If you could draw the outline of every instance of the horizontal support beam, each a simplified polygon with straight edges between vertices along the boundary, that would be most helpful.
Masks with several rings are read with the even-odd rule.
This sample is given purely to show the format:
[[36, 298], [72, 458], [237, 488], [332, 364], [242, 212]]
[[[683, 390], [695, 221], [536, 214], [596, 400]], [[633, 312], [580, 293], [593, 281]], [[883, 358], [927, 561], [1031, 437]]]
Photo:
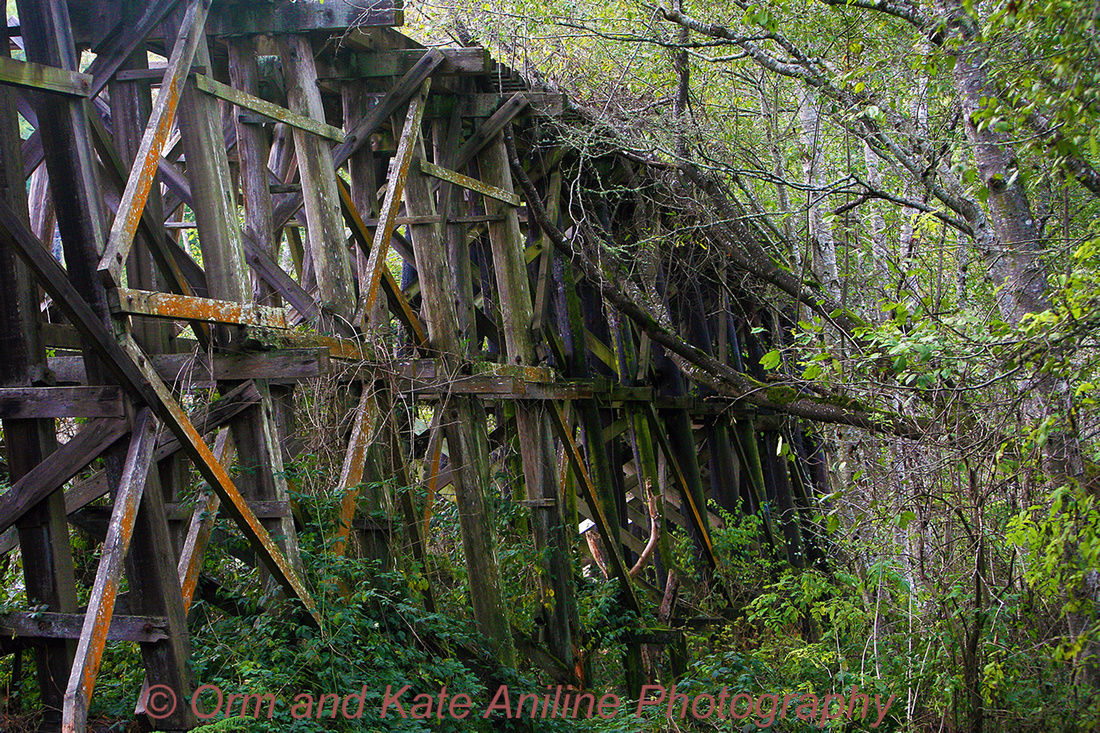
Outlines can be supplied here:
[[[44, 612], [10, 612], [0, 616], [0, 635], [8, 637], [66, 639], [79, 639], [84, 618], [83, 614]], [[113, 616], [107, 631], [105, 639], [115, 641], [129, 641], [145, 643], [161, 641], [168, 639], [166, 618], [151, 616]]]
[[73, 417], [96, 418], [121, 418], [125, 416], [121, 389], [116, 386], [94, 386], [90, 387], [34, 387], [0, 388], [0, 419], [28, 419]]
[[250, 3], [217, 3], [208, 25], [208, 33], [217, 36], [300, 33], [315, 31], [341, 32], [351, 29], [372, 26], [399, 26], [403, 24], [403, 13], [392, 1], [376, 0], [373, 4], [335, 0], [300, 1], [292, 3], [284, 2], [270, 4]]
[[[327, 374], [332, 369], [327, 349], [288, 349], [253, 353], [219, 353], [212, 356], [204, 353], [158, 354], [150, 355], [154, 369], [167, 382], [202, 387], [212, 386], [218, 380], [264, 379], [277, 383], [290, 383]], [[85, 384], [86, 378], [83, 357], [49, 357], [48, 365], [59, 383]]]
[[418, 159], [420, 169], [422, 173], [484, 195], [490, 198], [518, 207], [523, 203], [520, 198], [513, 193], [496, 186], [484, 183], [474, 178], [433, 164], [423, 159]]
[[297, 113], [285, 108], [221, 83], [205, 75], [198, 74], [193, 76], [196, 87], [207, 94], [232, 103], [243, 109], [249, 110], [268, 118], [340, 143], [344, 142], [346, 136], [342, 130]]
[[[403, 76], [423, 57], [424, 50], [420, 49], [402, 49], [365, 52], [351, 54], [348, 60], [350, 76], [355, 78]], [[433, 73], [435, 75], [461, 75], [489, 73], [492, 69], [493, 63], [489, 53], [485, 48], [470, 48], [442, 49], [446, 57]]]
[[93, 80], [92, 76], [85, 74], [39, 64], [14, 60], [5, 56], [0, 56], [0, 83], [47, 92], [51, 92], [80, 97], [89, 97]]
[[[289, 501], [255, 501], [249, 500], [247, 504], [258, 519], [278, 519], [292, 516]], [[165, 503], [166, 518], [170, 521], [190, 521], [195, 511], [195, 503]]]
[[108, 291], [109, 307], [114, 314], [135, 315], [185, 321], [194, 321], [285, 329], [289, 327], [284, 309], [166, 293], [120, 288]]

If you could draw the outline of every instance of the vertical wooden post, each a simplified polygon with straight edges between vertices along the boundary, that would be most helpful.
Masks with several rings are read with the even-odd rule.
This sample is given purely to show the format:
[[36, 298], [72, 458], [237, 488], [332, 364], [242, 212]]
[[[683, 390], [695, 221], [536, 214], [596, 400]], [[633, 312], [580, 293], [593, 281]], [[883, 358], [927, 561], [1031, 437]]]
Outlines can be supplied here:
[[[549, 651], [573, 669], [573, 636], [577, 626], [570, 547], [571, 534], [563, 523], [561, 502], [555, 472], [556, 456], [552, 442], [550, 421], [544, 402], [523, 400], [516, 403], [515, 410], [528, 499], [536, 503], [532, 508], [534, 537], [537, 549], [546, 556], [545, 573], [540, 575], [544, 605], [549, 617], [546, 624], [546, 638]], [[524, 251], [524, 240], [520, 230], [516, 207], [485, 196], [486, 214], [503, 216], [503, 220], [489, 222], [489, 231], [495, 267], [496, 280], [503, 316], [503, 328], [508, 364], [532, 366], [538, 361], [532, 336], [533, 307]], [[512, 193], [513, 183], [503, 139], [498, 136], [478, 157], [483, 182]]]
[[[238, 115], [234, 115], [236, 131], [241, 183], [245, 213], [245, 234], [275, 261], [277, 254], [277, 245], [272, 218], [272, 204], [267, 163], [270, 153], [266, 133], [260, 125], [242, 123]], [[229, 72], [234, 88], [255, 96], [259, 95], [259, 72], [256, 56], [256, 42], [248, 36], [229, 39]], [[254, 299], [258, 304], [276, 306], [281, 305], [281, 299], [267, 283], [252, 273], [252, 290]]]
[[[29, 512], [18, 524], [27, 594], [55, 612], [74, 612], [78, 606], [63, 496], [59, 490]], [[44, 368], [46, 356], [38, 333], [39, 289], [23, 263], [9, 247], [0, 247], [0, 354], [0, 386], [32, 386], [36, 373]], [[0, 197], [23, 217], [27, 217], [27, 202], [14, 88], [0, 86]], [[53, 420], [3, 420], [10, 479], [13, 484], [56, 448]], [[43, 708], [47, 712], [45, 726], [59, 724], [64, 690], [75, 645], [65, 640], [44, 640], [34, 651]], [[5, 30], [0, 55], [7, 56], [9, 45]]]
[[[308, 224], [308, 238], [322, 311], [332, 317], [328, 328], [350, 334], [355, 305], [355, 298], [350, 259], [344, 237], [344, 224], [340, 210], [332, 151], [328, 143], [311, 133], [296, 129], [293, 132]], [[289, 109], [320, 121], [325, 120], [312, 47], [307, 36], [290, 35], [279, 38]]]
[[[238, 211], [223, 137], [221, 119], [216, 101], [196, 89], [192, 80], [185, 87], [178, 115], [198, 229], [211, 297], [241, 303], [250, 303], [252, 293], [238, 221]], [[240, 468], [239, 488], [244, 498], [271, 501], [286, 501], [288, 497], [281, 441], [271, 393], [266, 383], [259, 381], [257, 387], [261, 394], [261, 408], [234, 419], [232, 426]], [[294, 569], [300, 566], [292, 517], [263, 519], [264, 526], [277, 542]], [[195, 63], [209, 68], [210, 58], [206, 43], [200, 43], [195, 55]], [[272, 226], [261, 221], [263, 204], [253, 201], [250, 211], [259, 229]], [[217, 346], [224, 348], [231, 343], [236, 335], [222, 331]], [[255, 165], [265, 160], [261, 150], [251, 150], [247, 158]], [[221, 390], [231, 389], [236, 384], [229, 382], [218, 385]], [[250, 137], [244, 145], [257, 142]], [[259, 174], [250, 170], [251, 177]]]
[[[515, 663], [515, 652], [503, 596], [492, 521], [484, 492], [488, 482], [487, 467], [488, 443], [484, 421], [476, 418], [475, 398], [463, 395], [453, 395], [448, 403], [448, 413], [442, 418], [450, 453], [453, 481], [458, 509], [475, 619], [500, 661], [508, 666]], [[451, 280], [441, 226], [436, 223], [412, 226], [413, 245], [423, 300], [423, 312], [431, 346], [438, 351], [447, 368], [455, 366], [464, 353], [461, 329], [449, 285]], [[416, 165], [409, 169], [405, 192], [408, 215], [435, 217], [436, 211], [429, 183]], [[424, 158], [423, 140], [418, 136], [416, 152]]]

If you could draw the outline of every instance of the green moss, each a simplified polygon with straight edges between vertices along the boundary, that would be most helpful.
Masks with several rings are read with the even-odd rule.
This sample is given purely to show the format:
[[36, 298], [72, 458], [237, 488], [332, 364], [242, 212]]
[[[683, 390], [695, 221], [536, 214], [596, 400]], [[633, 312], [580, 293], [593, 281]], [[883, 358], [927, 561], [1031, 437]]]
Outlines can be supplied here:
[[799, 397], [799, 393], [793, 387], [782, 385], [769, 387], [766, 394], [769, 401], [780, 406], [794, 401]]

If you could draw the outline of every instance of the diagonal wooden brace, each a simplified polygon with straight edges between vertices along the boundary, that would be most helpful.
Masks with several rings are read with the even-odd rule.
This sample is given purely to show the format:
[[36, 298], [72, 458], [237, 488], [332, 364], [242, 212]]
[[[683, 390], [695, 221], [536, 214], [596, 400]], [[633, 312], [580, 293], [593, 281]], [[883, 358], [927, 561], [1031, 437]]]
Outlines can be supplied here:
[[138, 510], [156, 445], [157, 421], [149, 408], [143, 408], [136, 417], [133, 435], [124, 465], [102, 554], [77, 647], [75, 658], [64, 699], [62, 722], [63, 733], [83, 733], [86, 729], [88, 707], [107, 639], [125, 559], [133, 532]]
[[161, 151], [173, 123], [185, 80], [199, 44], [205, 40], [204, 29], [210, 0], [194, 0], [188, 8], [166, 70], [164, 79], [123, 194], [108, 240], [107, 246], [98, 268], [100, 275], [106, 279], [109, 287], [120, 283], [120, 274], [134, 240], [158, 167]]
[[127, 333], [116, 340], [69, 281], [65, 272], [5, 201], [0, 200], [0, 243], [14, 248], [69, 320], [82, 334], [125, 389], [147, 405], [178, 439], [184, 451], [226, 505], [226, 512], [238, 525], [261, 559], [288, 593], [300, 599], [319, 624], [319, 618], [312, 598], [237, 489], [227, 472], [220, 464], [156, 370], [149, 358]]

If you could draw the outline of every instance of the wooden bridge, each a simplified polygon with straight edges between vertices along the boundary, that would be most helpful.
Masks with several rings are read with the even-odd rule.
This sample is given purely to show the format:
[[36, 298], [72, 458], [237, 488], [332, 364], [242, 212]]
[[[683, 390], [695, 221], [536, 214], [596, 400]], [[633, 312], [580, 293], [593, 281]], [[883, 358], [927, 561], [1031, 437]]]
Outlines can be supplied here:
[[[671, 618], [676, 584], [669, 582], [668, 528], [681, 524], [694, 539], [702, 562], [719, 565], [709, 534], [719, 521], [707, 504], [765, 517], [763, 540], [779, 544], [796, 566], [814, 558], [807, 528], [818, 453], [795, 424], [692, 386], [634, 313], [623, 313], [602, 298], [601, 272], [570, 248], [660, 240], [663, 213], [622, 191], [662, 185], [659, 176], [617, 150], [579, 150], [557, 131], [568, 102], [556, 93], [533, 89], [478, 48], [424, 48], [396, 31], [403, 11], [391, 3], [174, 0], [19, 0], [0, 66], [0, 408], [11, 487], [0, 496], [1, 549], [22, 551], [28, 608], [0, 617], [0, 650], [33, 653], [48, 725], [82, 732], [107, 640], [139, 641], [149, 684], [189, 693], [187, 611], [199, 592], [202, 561], [218, 513], [232, 519], [255, 553], [261, 575], [316, 616], [314, 600], [302, 584], [285, 466], [297, 459], [295, 395], [326, 377], [345, 394], [350, 421], [343, 470], [330, 489], [343, 497], [341, 516], [331, 529], [336, 554], [354, 545], [381, 558], [392, 536], [425, 556], [425, 510], [404, 487], [387, 496], [361, 489], [381, 482], [412, 487], [409, 465], [425, 466], [429, 502], [449, 485], [458, 507], [474, 619], [502, 663], [514, 663], [518, 649], [562, 682], [583, 684], [571, 557], [581, 529], [593, 527], [591, 547], [631, 608], [647, 595]], [[743, 371], [753, 372], [764, 350], [757, 335], [776, 326], [750, 290], [740, 291], [708, 264], [661, 295], [695, 346]], [[540, 639], [515, 634], [503, 601], [488, 498], [491, 470], [515, 473], [513, 501], [529, 509], [532, 540], [544, 559]], [[78, 604], [67, 522], [98, 535], [104, 548], [87, 607]], [[419, 401], [433, 405], [425, 440], [409, 440], [408, 414]], [[189, 466], [214, 490], [208, 499], [186, 501]], [[196, 722], [182, 706], [154, 727], [184, 731]], [[794, 447], [790, 460], [776, 455], [780, 439]], [[627, 670], [636, 686], [642, 674], [633, 656]], [[630, 571], [641, 555], [658, 570]], [[388, 507], [395, 508], [390, 522], [369, 518]], [[654, 262], [669, 283], [672, 264]]]

